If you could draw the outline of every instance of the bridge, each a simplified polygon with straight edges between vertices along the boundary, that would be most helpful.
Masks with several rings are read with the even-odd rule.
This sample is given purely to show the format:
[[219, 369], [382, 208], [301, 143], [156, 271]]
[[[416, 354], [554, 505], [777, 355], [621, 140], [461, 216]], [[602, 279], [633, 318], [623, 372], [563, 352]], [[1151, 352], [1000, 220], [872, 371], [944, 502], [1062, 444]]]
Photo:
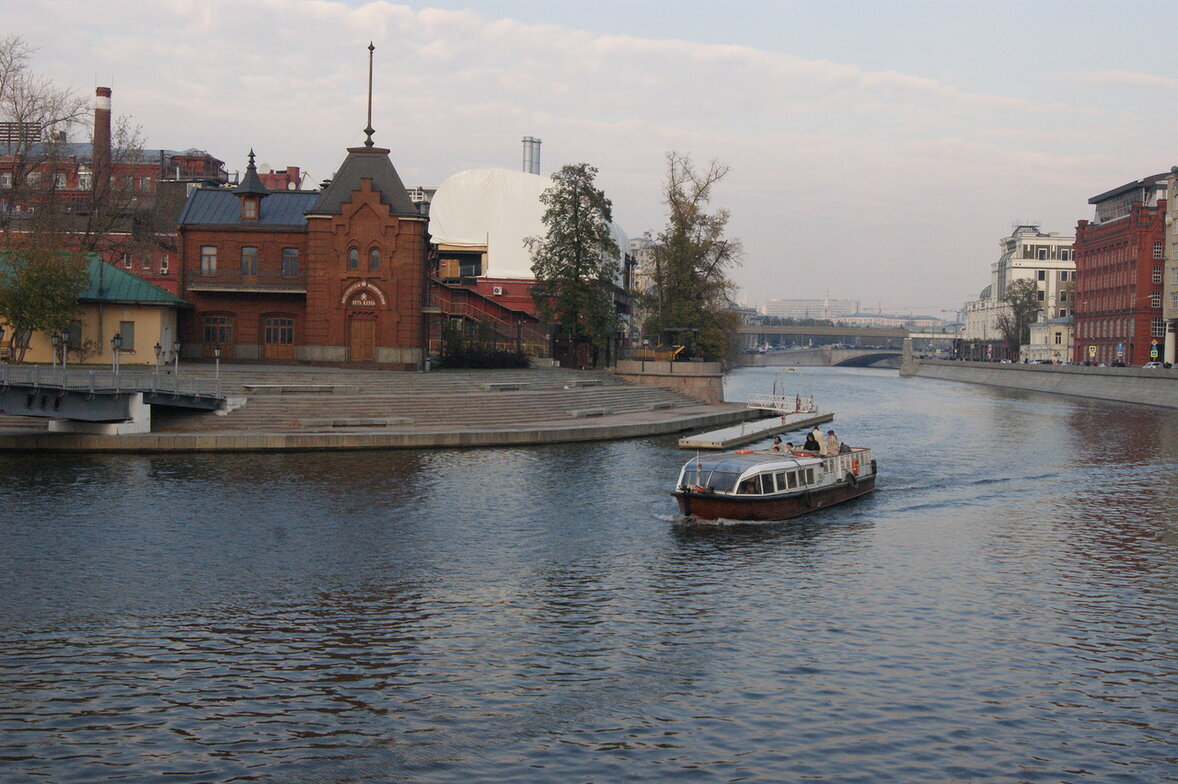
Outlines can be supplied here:
[[747, 353], [741, 355], [740, 364], [751, 367], [780, 366], [795, 366], [799, 367], [820, 366], [863, 367], [876, 366], [899, 367], [902, 354], [902, 349], [837, 349], [827, 346], [814, 348], [772, 351], [751, 354]]
[[218, 379], [181, 378], [169, 373], [125, 373], [56, 367], [0, 365], [0, 414], [51, 419], [50, 431], [121, 433], [150, 431], [150, 406], [196, 410], [218, 410], [225, 402]]

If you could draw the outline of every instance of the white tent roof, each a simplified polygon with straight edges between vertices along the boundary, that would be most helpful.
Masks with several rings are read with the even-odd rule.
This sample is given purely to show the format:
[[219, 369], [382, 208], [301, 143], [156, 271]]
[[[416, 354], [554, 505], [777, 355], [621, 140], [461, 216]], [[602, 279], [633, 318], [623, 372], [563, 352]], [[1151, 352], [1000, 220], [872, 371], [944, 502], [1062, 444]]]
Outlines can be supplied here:
[[[503, 169], [472, 169], [452, 175], [440, 184], [430, 204], [430, 232], [435, 243], [459, 247], [487, 247], [487, 277], [533, 279], [532, 261], [524, 240], [529, 237], [542, 237], [547, 233], [542, 218], [544, 210], [539, 197], [552, 184], [551, 177]], [[624, 253], [629, 240], [615, 223], [612, 231], [620, 250]]]

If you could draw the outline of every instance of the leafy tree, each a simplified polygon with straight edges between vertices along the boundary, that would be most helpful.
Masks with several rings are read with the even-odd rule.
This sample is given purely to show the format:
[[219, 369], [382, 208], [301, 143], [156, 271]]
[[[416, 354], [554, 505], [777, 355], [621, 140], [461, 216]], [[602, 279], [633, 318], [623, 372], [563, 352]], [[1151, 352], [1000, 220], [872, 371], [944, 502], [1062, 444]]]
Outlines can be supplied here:
[[738, 263], [742, 253], [740, 242], [723, 236], [730, 215], [725, 208], [708, 213], [713, 186], [727, 174], [729, 168], [714, 161], [703, 171], [694, 170], [689, 156], [671, 152], [667, 156], [666, 204], [669, 210], [668, 226], [658, 236], [654, 250], [653, 287], [643, 302], [646, 315], [645, 331], [657, 340], [686, 338], [692, 355], [714, 360], [728, 357], [734, 349], [734, 334], [740, 318], [732, 309], [731, 300], [735, 285], [727, 278], [727, 269]]
[[574, 343], [588, 341], [600, 355], [607, 354], [619, 327], [614, 301], [614, 292], [619, 272], [619, 249], [611, 233], [612, 203], [595, 184], [596, 168], [585, 163], [564, 166], [552, 176], [553, 184], [540, 197], [546, 209], [542, 217], [548, 232], [542, 237], [531, 237], [526, 240], [532, 259], [532, 269], [536, 280], [532, 295], [542, 319], [555, 325], [558, 337], [563, 335]]
[[36, 242], [39, 237], [32, 236], [15, 245], [10, 244], [0, 257], [0, 320], [8, 325], [9, 354], [15, 362], [23, 361], [25, 349], [23, 337], [37, 331], [50, 333], [67, 328], [76, 321], [78, 295], [89, 283], [86, 258], [82, 253], [61, 251], [56, 245]]
[[996, 317], [996, 325], [1008, 347], [1016, 353], [1021, 345], [1029, 343], [1029, 326], [1036, 321], [1043, 304], [1038, 300], [1038, 288], [1035, 281], [1028, 279], [1020, 279], [1009, 285], [1002, 300], [1008, 306]]

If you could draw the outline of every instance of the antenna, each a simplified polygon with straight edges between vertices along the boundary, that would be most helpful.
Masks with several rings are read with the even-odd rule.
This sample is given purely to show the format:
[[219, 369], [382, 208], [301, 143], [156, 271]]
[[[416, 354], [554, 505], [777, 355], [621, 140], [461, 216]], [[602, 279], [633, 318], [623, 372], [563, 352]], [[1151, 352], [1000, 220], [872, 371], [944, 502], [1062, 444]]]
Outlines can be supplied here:
[[374, 45], [370, 40], [369, 48], [368, 98], [367, 109], [367, 127], [363, 130], [366, 134], [367, 138], [365, 142], [365, 146], [370, 148], [374, 146], [372, 138], [374, 131], [371, 120], [372, 112], [372, 95], [373, 73], [373, 59]]

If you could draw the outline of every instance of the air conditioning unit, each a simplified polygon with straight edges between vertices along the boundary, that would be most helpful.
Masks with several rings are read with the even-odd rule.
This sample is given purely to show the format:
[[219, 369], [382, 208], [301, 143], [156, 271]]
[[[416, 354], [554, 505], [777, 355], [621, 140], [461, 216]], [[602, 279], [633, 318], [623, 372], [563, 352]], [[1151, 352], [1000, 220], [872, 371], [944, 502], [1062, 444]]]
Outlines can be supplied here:
[[498, 296], [502, 296], [504, 292], [502, 286], [493, 286], [492, 291], [493, 295]]

